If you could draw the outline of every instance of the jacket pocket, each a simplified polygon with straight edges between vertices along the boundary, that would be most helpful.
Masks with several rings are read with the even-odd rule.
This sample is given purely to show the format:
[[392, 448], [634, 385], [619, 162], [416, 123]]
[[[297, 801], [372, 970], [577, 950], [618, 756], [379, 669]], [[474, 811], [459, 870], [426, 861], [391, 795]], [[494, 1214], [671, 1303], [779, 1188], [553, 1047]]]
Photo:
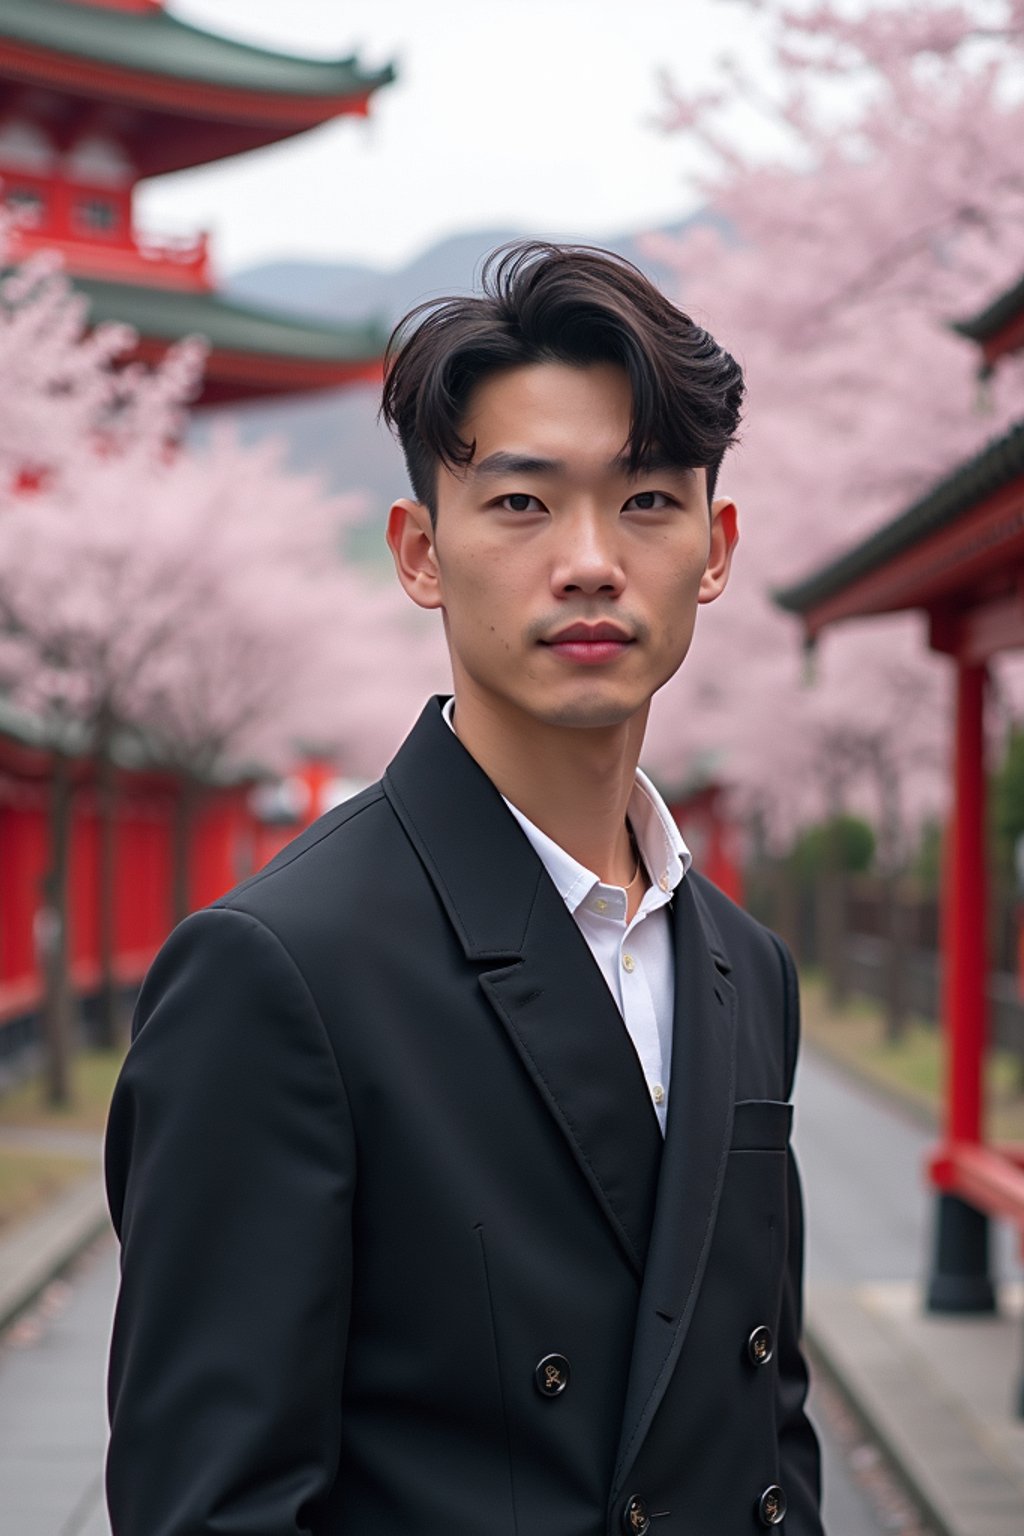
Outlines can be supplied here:
[[784, 1151], [788, 1144], [792, 1123], [793, 1107], [789, 1102], [769, 1100], [745, 1100], [737, 1103], [734, 1108], [733, 1133], [730, 1151]]

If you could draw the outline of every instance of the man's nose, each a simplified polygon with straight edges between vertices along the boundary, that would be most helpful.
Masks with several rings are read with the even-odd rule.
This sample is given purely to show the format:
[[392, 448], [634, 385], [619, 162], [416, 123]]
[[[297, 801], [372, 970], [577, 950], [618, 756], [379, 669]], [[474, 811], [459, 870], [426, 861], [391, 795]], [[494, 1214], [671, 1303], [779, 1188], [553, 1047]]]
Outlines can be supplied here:
[[595, 595], [601, 593], [613, 595], [621, 591], [624, 585], [624, 577], [614, 528], [603, 518], [587, 514], [568, 520], [563, 527], [555, 565], [552, 572], [552, 586], [559, 595], [576, 593]]

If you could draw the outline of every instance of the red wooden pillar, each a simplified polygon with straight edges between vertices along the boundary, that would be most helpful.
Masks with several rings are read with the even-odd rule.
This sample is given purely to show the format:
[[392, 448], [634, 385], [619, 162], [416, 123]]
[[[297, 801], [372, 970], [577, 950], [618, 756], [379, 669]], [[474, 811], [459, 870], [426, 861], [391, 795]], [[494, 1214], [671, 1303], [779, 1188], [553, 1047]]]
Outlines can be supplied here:
[[309, 793], [308, 802], [296, 832], [303, 830], [322, 814], [326, 808], [324, 802], [325, 792], [330, 781], [338, 776], [338, 765], [326, 758], [310, 757], [303, 762], [298, 772]]
[[948, 951], [942, 1015], [946, 1039], [946, 1136], [951, 1141], [978, 1142], [981, 1138], [983, 1106], [983, 1067], [987, 1029], [987, 885], [985, 844], [984, 701], [986, 667], [961, 663], [958, 667], [957, 682], [952, 858], [947, 861], [945, 901], [948, 917], [946, 928]]
[[954, 784], [950, 845], [945, 863], [943, 937], [945, 954], [942, 1012], [946, 1055], [945, 1146], [932, 1161], [932, 1173], [939, 1183], [935, 1248], [926, 1301], [930, 1311], [950, 1313], [989, 1312], [995, 1309], [995, 1294], [989, 1267], [988, 1220], [985, 1214], [940, 1187], [943, 1181], [943, 1151], [957, 1143], [978, 1143], [981, 1138], [983, 1106], [983, 1068], [987, 1028], [987, 881], [985, 835], [984, 700], [986, 665], [957, 659]]
[[718, 786], [711, 790], [709, 802], [707, 863], [704, 871], [718, 888], [740, 906], [744, 901], [744, 883], [741, 869], [734, 855], [735, 829], [723, 807], [724, 793]]

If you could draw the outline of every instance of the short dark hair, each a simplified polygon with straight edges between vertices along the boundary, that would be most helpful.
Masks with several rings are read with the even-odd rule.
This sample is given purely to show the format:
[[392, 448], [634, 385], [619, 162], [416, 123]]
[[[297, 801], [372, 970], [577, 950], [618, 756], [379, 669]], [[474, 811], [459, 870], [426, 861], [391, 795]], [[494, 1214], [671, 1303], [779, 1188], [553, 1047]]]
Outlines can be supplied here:
[[735, 359], [673, 303], [633, 264], [615, 253], [587, 246], [525, 240], [497, 248], [483, 263], [480, 294], [431, 299], [415, 307], [393, 330], [385, 355], [381, 414], [401, 442], [414, 495], [436, 517], [437, 466], [466, 467], [473, 459], [476, 444], [462, 440], [460, 430], [474, 387], [493, 374], [522, 365], [555, 361], [581, 366], [610, 361], [626, 369], [632, 388], [632, 417], [627, 447], [628, 468], [635, 474], [654, 453], [687, 468], [706, 467], [710, 501], [724, 453], [736, 436], [744, 390], [743, 372]]

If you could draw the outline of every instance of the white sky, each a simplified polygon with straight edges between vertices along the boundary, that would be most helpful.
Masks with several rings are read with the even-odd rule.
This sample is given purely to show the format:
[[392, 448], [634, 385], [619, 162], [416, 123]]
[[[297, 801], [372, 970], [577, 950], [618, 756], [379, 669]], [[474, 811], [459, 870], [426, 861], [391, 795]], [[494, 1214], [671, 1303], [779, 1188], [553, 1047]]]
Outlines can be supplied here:
[[212, 229], [221, 273], [274, 258], [355, 259], [396, 266], [447, 233], [492, 226], [595, 238], [677, 219], [696, 204], [685, 177], [698, 161], [680, 136], [665, 137], [652, 122], [658, 106], [657, 72], [666, 66], [686, 88], [710, 81], [713, 59], [727, 48], [755, 65], [761, 54], [754, 18], [737, 0], [286, 0], [170, 0], [170, 9], [185, 21], [284, 51], [337, 56], [356, 50], [369, 67], [394, 59], [400, 79], [377, 94], [370, 121], [346, 118], [287, 143], [146, 184], [139, 193], [140, 222], [155, 234]]

